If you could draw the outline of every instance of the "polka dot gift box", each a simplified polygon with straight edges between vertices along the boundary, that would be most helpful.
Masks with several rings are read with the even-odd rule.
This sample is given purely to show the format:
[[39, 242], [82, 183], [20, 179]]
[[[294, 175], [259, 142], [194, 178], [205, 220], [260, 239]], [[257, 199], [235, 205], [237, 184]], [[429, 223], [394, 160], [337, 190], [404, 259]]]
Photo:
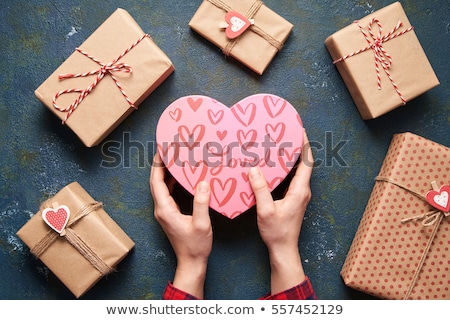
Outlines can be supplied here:
[[394, 135], [365, 210], [341, 271], [341, 275], [346, 285], [355, 289], [383, 299], [450, 299], [450, 149], [446, 147], [411, 133], [403, 133]]

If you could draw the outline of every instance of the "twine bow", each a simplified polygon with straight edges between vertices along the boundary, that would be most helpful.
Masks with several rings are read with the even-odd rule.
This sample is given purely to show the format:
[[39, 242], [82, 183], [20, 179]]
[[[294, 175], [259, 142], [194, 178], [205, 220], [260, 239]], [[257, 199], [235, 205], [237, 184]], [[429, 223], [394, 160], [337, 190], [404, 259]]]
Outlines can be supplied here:
[[[81, 103], [92, 91], [104, 77], [106, 75], [110, 75], [116, 85], [131, 108], [137, 109], [137, 108], [128, 96], [113, 73], [115, 72], [132, 73], [132, 67], [124, 63], [118, 61], [130, 51], [144, 39], [151, 35], [145, 34], [123, 52], [115, 59], [108, 63], [104, 63], [88, 53], [76, 47], [76, 51], [77, 51], [93, 61], [100, 65], [99, 69], [84, 73], [72, 74], [62, 74], [58, 76], [59, 80], [63, 80], [71, 78], [85, 77], [93, 75], [96, 75], [94, 82], [85, 89], [81, 89], [73, 88], [60, 91], [56, 93], [52, 101], [54, 108], [61, 112], [65, 112], [66, 116], [62, 123], [64, 124]], [[75, 92], [80, 94], [69, 106], [64, 108], [57, 105], [56, 100], [62, 95]]]
[[443, 216], [443, 212], [442, 212], [438, 210], [435, 210], [419, 215], [407, 218], [401, 220], [402, 223], [413, 222], [421, 221], [422, 225], [427, 227], [431, 226], [435, 225], [439, 220], [439, 224]]
[[[368, 25], [368, 34], [358, 21], [354, 21], [369, 44], [366, 47], [351, 53], [332, 62], [335, 64], [341, 62], [349, 58], [371, 49], [374, 53], [378, 90], [381, 90], [381, 78], [380, 65], [382, 67], [401, 100], [404, 106], [406, 104], [406, 100], [392, 77], [389, 71], [393, 63], [393, 59], [383, 46], [383, 43], [400, 36], [414, 29], [412, 25], [404, 30], [397, 32], [402, 26], [403, 24], [400, 20], [395, 27], [390, 32], [383, 36], [382, 35], [382, 26], [379, 20], [373, 17]], [[372, 27], [375, 23], [378, 27], [378, 33], [377, 35], [373, 32]]]
[[84, 217], [93, 212], [103, 207], [101, 202], [93, 202], [85, 205], [77, 212], [72, 220], [68, 222], [64, 231], [59, 234], [53, 230], [49, 230], [45, 236], [31, 249], [31, 253], [38, 258], [44, 253], [53, 242], [61, 236], [66, 238], [68, 242], [76, 248], [84, 258], [90, 262], [92, 266], [98, 270], [103, 276], [110, 273], [114, 270], [105, 263], [103, 259], [81, 238], [77, 234], [71, 227]]
[[[414, 287], [417, 282], [420, 272], [422, 269], [427, 256], [438, 230], [438, 228], [444, 217], [448, 216], [448, 214], [444, 212], [437, 209], [435, 209], [426, 213], [406, 218], [401, 220], [402, 223], [414, 222], [418, 221], [422, 221], [421, 225], [428, 227], [434, 226], [434, 227], [428, 241], [420, 260], [415, 271], [407, 292], [405, 295], [404, 300], [407, 300], [410, 296]], [[382, 181], [390, 183], [395, 185], [409, 192], [417, 197], [422, 200], [427, 201], [426, 197], [422, 195], [394, 180], [387, 178], [378, 176], [375, 181]], [[434, 181], [431, 183], [434, 189], [437, 182]]]

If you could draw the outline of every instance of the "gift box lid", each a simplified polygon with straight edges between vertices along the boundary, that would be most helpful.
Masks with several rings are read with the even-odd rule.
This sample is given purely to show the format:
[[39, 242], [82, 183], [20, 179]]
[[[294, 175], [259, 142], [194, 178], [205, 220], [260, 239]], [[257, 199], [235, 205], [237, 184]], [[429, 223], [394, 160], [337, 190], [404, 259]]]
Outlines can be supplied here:
[[300, 115], [288, 101], [278, 96], [266, 93], [249, 96], [229, 107], [210, 97], [195, 95], [181, 97], [169, 105], [162, 114], [158, 122], [156, 133], [157, 147], [163, 161], [173, 177], [190, 193], [194, 194], [198, 183], [203, 180], [209, 182], [211, 189], [210, 207], [228, 218], [233, 219], [239, 216], [255, 205], [256, 200], [248, 179], [249, 168], [255, 166], [260, 168], [268, 182], [268, 188], [272, 191], [284, 180], [294, 167], [302, 151], [304, 129]]

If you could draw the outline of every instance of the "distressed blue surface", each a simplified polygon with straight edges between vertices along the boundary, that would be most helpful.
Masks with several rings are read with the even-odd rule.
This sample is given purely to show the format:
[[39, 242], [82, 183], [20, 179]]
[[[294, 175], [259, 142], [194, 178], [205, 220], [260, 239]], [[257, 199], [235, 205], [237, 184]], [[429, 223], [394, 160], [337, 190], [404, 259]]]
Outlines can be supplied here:
[[[405, 10], [440, 81], [441, 85], [402, 107], [376, 120], [362, 120], [323, 43], [326, 37], [357, 19], [388, 4], [393, 1], [293, 1], [266, 0], [265, 4], [294, 24], [294, 31], [262, 77], [257, 76], [242, 65], [224, 57], [220, 50], [189, 29], [188, 23], [201, 1], [36, 1], [10, 0], [2, 2], [0, 11], [0, 199], [0, 299], [73, 299], [72, 295], [39, 260], [32, 257], [28, 249], [14, 233], [38, 210], [40, 203], [72, 181], [78, 181], [96, 199], [103, 202], [108, 213], [136, 242], [135, 250], [118, 266], [117, 272], [100, 281], [82, 299], [159, 299], [167, 282], [173, 278], [175, 258], [166, 237], [153, 217], [148, 181], [151, 158], [154, 152], [155, 128], [159, 116], [172, 101], [184, 95], [204, 94], [230, 105], [251, 94], [268, 92], [284, 97], [296, 107], [315, 146], [314, 155], [318, 162], [312, 177], [313, 196], [306, 214], [299, 245], [304, 267], [320, 299], [367, 299], [371, 297], [347, 288], [342, 282], [339, 273], [393, 134], [410, 131], [445, 145], [450, 146], [450, 1], [402, 1]], [[174, 63], [176, 70], [156, 91], [99, 146], [89, 149], [34, 97], [34, 91], [118, 6], [126, 9]], [[207, 276], [205, 296], [209, 299], [254, 299], [268, 292], [270, 273], [266, 250], [255, 225], [255, 213], [251, 211], [232, 222], [216, 214], [212, 215], [215, 239]], [[118, 141], [124, 161], [121, 167], [107, 168], [104, 163], [109, 160], [102, 151], [107, 141]], [[345, 162], [337, 162], [330, 151], [337, 146], [338, 156]]]

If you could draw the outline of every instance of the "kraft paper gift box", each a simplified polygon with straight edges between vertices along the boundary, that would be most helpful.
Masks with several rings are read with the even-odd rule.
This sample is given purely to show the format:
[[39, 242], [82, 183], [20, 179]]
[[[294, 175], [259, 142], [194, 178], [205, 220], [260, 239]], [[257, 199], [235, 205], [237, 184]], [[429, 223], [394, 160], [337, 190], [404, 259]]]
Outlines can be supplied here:
[[39, 210], [17, 233], [20, 239], [30, 248], [31, 252], [45, 264], [67, 287], [77, 298], [83, 295], [103, 277], [114, 271], [116, 265], [134, 248], [134, 243], [109, 215], [104, 210], [101, 203], [94, 200], [77, 182], [73, 182], [62, 189], [53, 197], [44, 202]]
[[143, 31], [127, 11], [119, 8], [106, 20], [55, 71], [36, 89], [35, 94], [52, 112], [69, 126], [88, 148], [97, 145], [108, 135], [152, 92], [173, 72], [174, 68], [171, 61], [166, 55], [155, 43], [150, 36]]
[[449, 200], [450, 186], [450, 148], [408, 132], [394, 135], [378, 176], [356, 233], [341, 271], [341, 275], [346, 285], [352, 288], [383, 299], [450, 299], [450, 204]]
[[400, 3], [395, 2], [334, 33], [326, 39], [325, 44], [363, 119], [371, 119], [376, 118], [402, 105], [438, 85], [439, 82]]
[[[259, 0], [205, 0], [201, 4], [189, 23], [190, 27], [205, 38], [220, 48], [226, 56], [231, 56], [245, 65], [261, 76], [275, 56], [281, 49], [293, 28], [292, 24], [266, 6]], [[233, 26], [237, 31], [234, 38], [227, 37], [227, 24], [229, 31]], [[240, 35], [236, 36], [239, 32], [243, 32]]]

